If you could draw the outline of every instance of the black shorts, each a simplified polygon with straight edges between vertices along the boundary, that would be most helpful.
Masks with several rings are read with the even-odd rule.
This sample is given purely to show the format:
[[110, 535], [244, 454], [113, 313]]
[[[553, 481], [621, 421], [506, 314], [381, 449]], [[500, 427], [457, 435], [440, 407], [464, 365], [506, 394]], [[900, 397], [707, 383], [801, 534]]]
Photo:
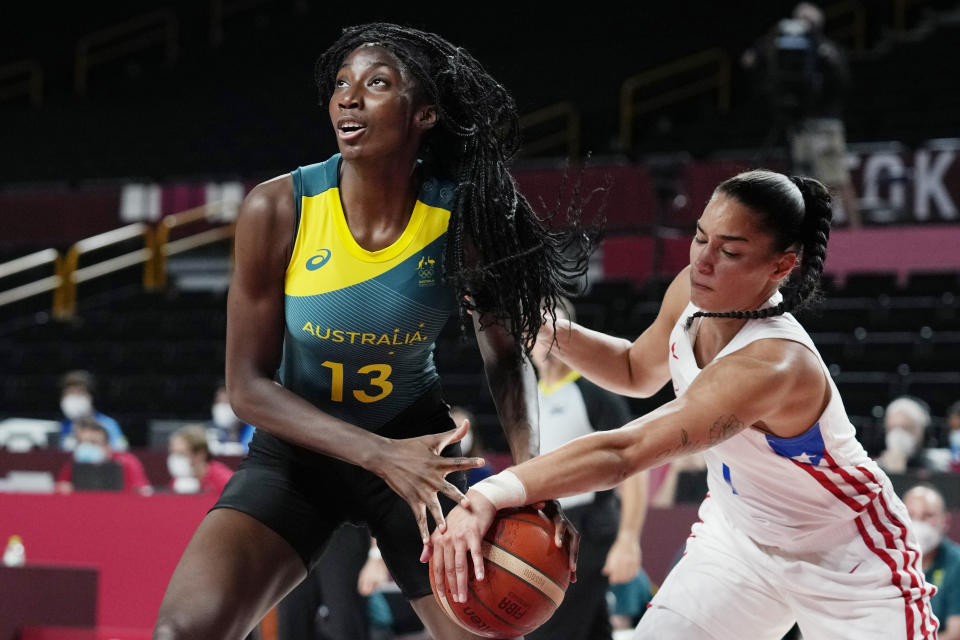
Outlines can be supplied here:
[[[367, 525], [377, 542], [392, 577], [406, 598], [415, 599], [431, 593], [427, 565], [419, 561], [423, 542], [410, 506], [379, 477], [363, 468], [293, 445], [258, 428], [249, 446], [249, 452], [226, 486], [214, 508], [231, 508], [249, 515], [272, 529], [291, 544], [309, 570], [318, 562], [333, 532], [344, 522]], [[379, 435], [392, 438], [406, 438], [446, 431], [455, 426], [437, 385], [402, 413], [377, 431]], [[450, 474], [446, 479], [466, 493], [466, 475], [463, 471]], [[459, 442], [444, 448], [442, 456], [461, 456]], [[440, 503], [445, 514], [453, 508], [453, 502], [440, 493]]]

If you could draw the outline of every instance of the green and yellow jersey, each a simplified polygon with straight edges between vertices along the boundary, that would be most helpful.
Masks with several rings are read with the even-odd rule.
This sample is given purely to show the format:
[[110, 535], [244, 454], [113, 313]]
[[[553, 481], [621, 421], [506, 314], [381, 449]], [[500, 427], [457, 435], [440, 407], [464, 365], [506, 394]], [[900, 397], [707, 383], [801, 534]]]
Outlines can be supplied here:
[[433, 358], [434, 342], [454, 307], [455, 295], [443, 281], [441, 266], [449, 220], [455, 197], [454, 184], [426, 177], [406, 229], [391, 246], [371, 252], [358, 245], [347, 226], [338, 188], [339, 153], [325, 162], [302, 167], [292, 172], [297, 215], [295, 243], [285, 277], [285, 340], [278, 378], [281, 384], [332, 415], [374, 431], [400, 413], [436, 383], [438, 378]]

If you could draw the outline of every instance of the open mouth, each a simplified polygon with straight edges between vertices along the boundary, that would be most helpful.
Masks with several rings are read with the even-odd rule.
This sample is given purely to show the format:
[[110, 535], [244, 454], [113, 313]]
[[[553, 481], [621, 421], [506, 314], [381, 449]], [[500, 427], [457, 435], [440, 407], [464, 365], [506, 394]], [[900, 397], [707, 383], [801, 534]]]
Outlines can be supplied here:
[[346, 120], [338, 123], [337, 128], [339, 135], [342, 139], [351, 139], [357, 137], [366, 129], [366, 125], [360, 122], [351, 120]]

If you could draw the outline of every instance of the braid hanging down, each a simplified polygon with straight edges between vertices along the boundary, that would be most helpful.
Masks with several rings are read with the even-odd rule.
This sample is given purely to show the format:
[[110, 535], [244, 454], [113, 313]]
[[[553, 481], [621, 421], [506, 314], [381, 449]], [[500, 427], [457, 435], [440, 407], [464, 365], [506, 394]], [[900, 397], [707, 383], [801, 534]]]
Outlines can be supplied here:
[[750, 319], [762, 319], [800, 310], [816, 301], [819, 294], [819, 285], [824, 265], [832, 218], [831, 196], [827, 188], [815, 179], [799, 176], [788, 177], [779, 173], [763, 170], [754, 170], [739, 174], [721, 183], [714, 191], [738, 200], [756, 213], [763, 227], [773, 234], [775, 248], [783, 252], [795, 246], [799, 249], [801, 266], [795, 283], [787, 287], [782, 301], [776, 305], [760, 309], [711, 312], [698, 311], [687, 318], [686, 327], [690, 327], [695, 317], [708, 317]]
[[596, 229], [580, 225], [581, 207], [576, 202], [565, 210], [565, 218], [551, 223], [550, 217], [541, 219], [518, 189], [508, 167], [521, 146], [518, 109], [510, 93], [489, 74], [471, 54], [434, 34], [389, 23], [374, 23], [346, 28], [341, 36], [319, 59], [314, 72], [323, 105], [333, 93], [337, 71], [344, 58], [360, 45], [377, 44], [391, 51], [418, 81], [421, 99], [437, 107], [439, 124], [425, 136], [420, 158], [430, 173], [453, 180], [458, 187], [456, 204], [450, 221], [444, 267], [446, 277], [457, 293], [461, 328], [465, 328], [467, 313], [477, 310], [491, 316], [491, 321], [503, 324], [516, 339], [518, 350], [529, 354], [542, 321], [542, 303], [552, 310], [561, 298], [568, 295], [587, 270], [588, 259], [599, 235]]

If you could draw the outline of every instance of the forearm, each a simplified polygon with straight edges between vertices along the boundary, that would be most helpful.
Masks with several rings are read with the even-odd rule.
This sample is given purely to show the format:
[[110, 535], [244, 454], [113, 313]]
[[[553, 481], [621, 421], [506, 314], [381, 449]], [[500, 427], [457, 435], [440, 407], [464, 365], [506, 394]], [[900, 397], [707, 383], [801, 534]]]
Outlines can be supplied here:
[[645, 519], [649, 502], [648, 497], [649, 472], [645, 470], [628, 477], [620, 486], [621, 509], [618, 536], [635, 540], [640, 537]]
[[658, 385], [654, 388], [644, 380], [642, 373], [635, 370], [632, 366], [630, 355], [632, 343], [627, 340], [589, 329], [565, 319], [559, 319], [556, 324], [556, 342], [553, 346], [556, 355], [569, 366], [597, 385], [618, 394], [633, 397], [646, 397], [658, 391], [662, 384]]
[[515, 464], [519, 464], [539, 454], [539, 415], [536, 377], [529, 361], [524, 357], [520, 362], [498, 361], [485, 364], [485, 372], [497, 412], [501, 424]]
[[246, 380], [231, 380], [228, 375], [228, 390], [231, 403], [238, 417], [243, 421], [301, 447], [371, 470], [372, 464], [380, 454], [387, 439], [327, 414], [296, 394], [267, 378], [259, 377]]
[[[686, 398], [681, 397], [630, 423], [623, 428], [582, 436], [557, 449], [509, 469], [522, 484], [526, 504], [592, 491], [610, 489], [622, 483], [634, 474], [680, 456], [709, 448], [740, 432], [745, 426], [745, 422], [730, 414], [718, 414], [685, 410]], [[498, 508], [515, 505], [496, 504]]]

